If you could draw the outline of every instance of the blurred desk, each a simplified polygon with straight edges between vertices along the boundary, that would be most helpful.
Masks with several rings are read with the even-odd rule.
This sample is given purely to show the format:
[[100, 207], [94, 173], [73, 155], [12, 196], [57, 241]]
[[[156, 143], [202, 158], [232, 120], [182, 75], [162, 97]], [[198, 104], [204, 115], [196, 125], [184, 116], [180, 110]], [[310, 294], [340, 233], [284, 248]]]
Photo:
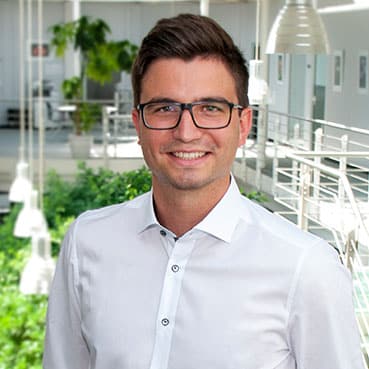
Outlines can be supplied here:
[[62, 105], [58, 107], [58, 111], [65, 113], [70, 113], [75, 111], [76, 110], [76, 106], [74, 105]]
[[57, 110], [61, 113], [63, 114], [62, 125], [64, 127], [72, 127], [73, 125], [73, 121], [71, 118], [70, 114], [76, 111], [76, 106], [74, 105], [60, 105], [62, 106], [58, 106]]

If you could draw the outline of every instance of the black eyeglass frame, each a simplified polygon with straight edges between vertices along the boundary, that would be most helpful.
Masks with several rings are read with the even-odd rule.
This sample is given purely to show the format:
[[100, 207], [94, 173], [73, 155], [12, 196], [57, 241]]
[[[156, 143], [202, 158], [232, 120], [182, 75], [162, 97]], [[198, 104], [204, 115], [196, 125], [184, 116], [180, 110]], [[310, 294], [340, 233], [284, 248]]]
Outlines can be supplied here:
[[[222, 129], [228, 127], [231, 121], [233, 109], [244, 109], [242, 105], [232, 103], [226, 100], [209, 100], [207, 101], [198, 101], [191, 103], [185, 103], [162, 101], [156, 101], [138, 104], [135, 108], [140, 112], [144, 126], [149, 129], [154, 130], [168, 130], [175, 129], [180, 123], [184, 110], [189, 110], [193, 122], [196, 127], [202, 129]], [[211, 104], [212, 102], [223, 103], [227, 104], [229, 107], [229, 118], [226, 124], [219, 127], [204, 127], [198, 124], [195, 119], [193, 114], [192, 107], [198, 105], [204, 104], [206, 103]], [[173, 126], [168, 128], [158, 128], [150, 126], [146, 121], [144, 115], [144, 110], [145, 106], [152, 104], [158, 104], [163, 103], [163, 104], [167, 103], [171, 105], [179, 106], [181, 109], [178, 119], [177, 123]]]

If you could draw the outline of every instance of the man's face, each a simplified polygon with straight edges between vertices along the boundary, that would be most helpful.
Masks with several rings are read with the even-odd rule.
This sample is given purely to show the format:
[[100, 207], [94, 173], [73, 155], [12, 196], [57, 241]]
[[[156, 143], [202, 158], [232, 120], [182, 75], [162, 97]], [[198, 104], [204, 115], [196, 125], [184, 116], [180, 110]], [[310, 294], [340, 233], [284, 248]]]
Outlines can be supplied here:
[[[188, 110], [184, 110], [180, 123], [176, 128], [162, 131], [148, 129], [143, 125], [142, 118], [137, 110], [133, 110], [133, 119], [146, 162], [153, 174], [153, 186], [159, 186], [184, 190], [193, 190], [205, 188], [212, 189], [226, 189], [229, 183], [229, 175], [237, 147], [244, 144], [250, 127], [250, 112], [246, 109], [242, 110], [241, 115], [237, 109], [233, 109], [231, 121], [227, 128], [217, 129], [202, 129], [195, 126]], [[178, 58], [160, 59], [154, 62], [148, 69], [142, 82], [142, 90], [139, 103], [144, 103], [161, 100], [189, 103], [212, 99], [217, 100], [221, 99], [238, 104], [235, 83], [232, 76], [221, 61], [197, 57], [190, 61], [184, 61]]]

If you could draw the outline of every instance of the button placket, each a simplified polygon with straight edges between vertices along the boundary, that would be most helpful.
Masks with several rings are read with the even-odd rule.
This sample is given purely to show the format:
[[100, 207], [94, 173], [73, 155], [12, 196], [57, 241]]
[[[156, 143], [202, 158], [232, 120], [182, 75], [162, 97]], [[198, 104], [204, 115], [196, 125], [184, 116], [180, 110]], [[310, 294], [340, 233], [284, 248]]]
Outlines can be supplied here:
[[[180, 239], [176, 242], [170, 236], [165, 239], [171, 244], [173, 240], [172, 251], [167, 264], [162, 292], [158, 314], [157, 327], [157, 334], [155, 338], [155, 345], [150, 369], [167, 369], [173, 332], [175, 328], [175, 324], [177, 307], [181, 292], [181, 288], [185, 271], [186, 265], [194, 247], [195, 241], [188, 238]], [[164, 231], [166, 236], [169, 235]], [[164, 236], [162, 232], [159, 233]]]

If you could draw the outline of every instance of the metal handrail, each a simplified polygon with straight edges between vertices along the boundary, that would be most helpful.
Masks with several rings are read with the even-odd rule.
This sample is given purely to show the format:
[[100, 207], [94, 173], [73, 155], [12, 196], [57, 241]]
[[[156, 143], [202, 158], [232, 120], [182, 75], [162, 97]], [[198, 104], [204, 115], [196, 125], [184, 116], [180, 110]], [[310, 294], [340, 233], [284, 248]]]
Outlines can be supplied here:
[[[304, 156], [305, 152], [294, 152], [286, 155], [291, 159], [311, 167], [327, 173], [340, 179], [345, 191], [351, 207], [353, 211], [355, 217], [358, 221], [360, 226], [365, 232], [369, 237], [369, 231], [364, 222], [362, 218], [361, 213], [356, 202], [350, 183], [347, 178], [346, 174], [334, 168], [329, 167], [323, 164], [314, 162], [310, 160], [300, 157]], [[308, 156], [324, 156], [322, 152], [308, 152]], [[344, 157], [345, 153], [336, 153]], [[362, 156], [362, 153], [359, 154]], [[350, 154], [353, 155], [353, 153]]]
[[311, 157], [327, 157], [331, 156], [340, 157], [354, 157], [358, 158], [362, 157], [369, 156], [369, 151], [348, 151], [344, 152], [332, 151], [302, 151], [304, 152], [298, 151], [296, 151], [291, 154], [298, 156]]
[[343, 124], [320, 119], [310, 119], [308, 118], [281, 112], [261, 107], [251, 106], [251, 110], [260, 111], [267, 113], [272, 114], [283, 117], [297, 120], [307, 122], [311, 124], [316, 123], [325, 126], [339, 129], [351, 132], [363, 134], [369, 136], [369, 130], [361, 128], [349, 126]]

